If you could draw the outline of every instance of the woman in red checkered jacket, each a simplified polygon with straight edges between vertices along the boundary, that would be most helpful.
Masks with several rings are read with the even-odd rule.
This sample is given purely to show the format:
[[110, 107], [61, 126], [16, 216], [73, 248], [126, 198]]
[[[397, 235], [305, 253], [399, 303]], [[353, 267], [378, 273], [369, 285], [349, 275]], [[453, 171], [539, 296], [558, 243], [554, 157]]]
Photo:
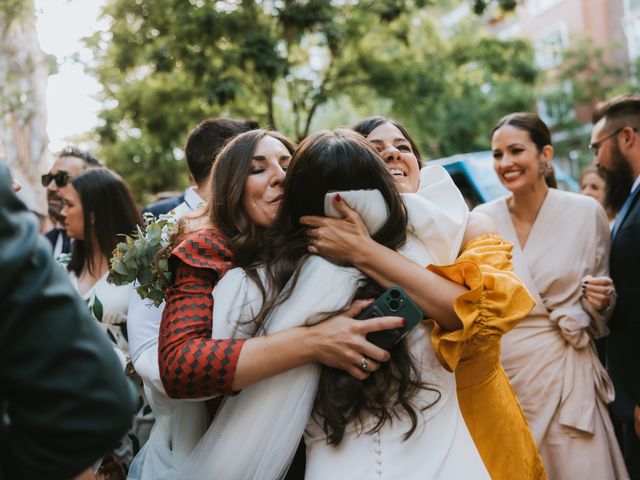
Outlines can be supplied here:
[[[213, 302], [212, 289], [231, 267], [245, 267], [257, 261], [266, 229], [274, 220], [281, 202], [285, 173], [295, 147], [290, 140], [276, 132], [254, 130], [237, 136], [218, 154], [212, 171], [208, 226], [184, 236], [172, 252], [170, 262], [174, 275], [174, 284], [168, 291], [159, 336], [159, 360], [160, 376], [168, 396], [175, 399], [205, 399], [235, 392], [264, 379], [312, 362], [343, 369], [358, 379], [364, 379], [377, 370], [381, 362], [389, 361], [388, 352], [368, 342], [365, 337], [369, 332], [402, 326], [403, 319], [396, 317], [383, 317], [362, 321], [354, 319], [371, 301], [355, 301], [349, 310], [314, 326], [294, 328], [271, 335], [242, 339], [211, 339]], [[203, 402], [177, 402], [169, 405], [154, 405], [155, 409], [166, 421], [157, 421], [156, 431], [132, 466], [128, 478], [150, 479], [159, 478], [159, 472], [176, 467], [178, 461], [192, 449], [207, 427], [206, 412], [202, 413], [203, 421], [188, 428], [181, 424], [181, 438], [174, 438], [173, 423], [185, 417], [180, 411], [200, 408]], [[366, 372], [358, 366], [363, 357], [370, 359]], [[296, 473], [295, 464], [289, 472]]]

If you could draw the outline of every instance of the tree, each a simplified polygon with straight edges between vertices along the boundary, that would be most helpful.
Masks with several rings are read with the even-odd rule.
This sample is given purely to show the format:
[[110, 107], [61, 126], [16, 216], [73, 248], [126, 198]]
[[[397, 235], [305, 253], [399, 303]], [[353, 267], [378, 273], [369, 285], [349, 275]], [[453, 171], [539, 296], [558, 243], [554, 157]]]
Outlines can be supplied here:
[[476, 14], [481, 15], [488, 9], [492, 6], [496, 6], [504, 11], [511, 11], [515, 9], [517, 5], [517, 0], [471, 0], [473, 10]]
[[589, 116], [594, 106], [599, 102], [619, 94], [634, 91], [633, 82], [634, 65], [625, 59], [615, 58], [620, 52], [619, 45], [613, 44], [603, 47], [595, 45], [589, 36], [577, 38], [571, 43], [575, 46], [562, 52], [562, 61], [549, 82], [553, 86], [539, 94], [540, 104], [544, 106], [543, 115], [561, 141], [555, 141], [556, 157], [567, 158], [573, 177], [578, 177], [583, 167], [593, 162], [593, 157], [587, 146], [591, 132]]
[[40, 212], [44, 211], [41, 199], [34, 189], [43, 170], [47, 144], [46, 123], [46, 80], [55, 62], [44, 54], [39, 46], [35, 29], [35, 16], [33, 0], [2, 0], [0, 4], [0, 141], [4, 146], [7, 162], [25, 185], [23, 193], [31, 209]]
[[[438, 1], [369, 0], [338, 2], [327, 0], [232, 1], [192, 0], [110, 0], [104, 13], [112, 19], [110, 30], [88, 39], [98, 58], [93, 70], [104, 87], [103, 125], [97, 130], [105, 159], [128, 180], [137, 194], [184, 186], [184, 177], [175, 174], [183, 170], [181, 145], [188, 129], [204, 117], [214, 115], [256, 118], [265, 126], [278, 128], [298, 140], [308, 134], [319, 112], [326, 114], [328, 105], [339, 108], [346, 98], [357, 98], [373, 106], [385, 99], [413, 125], [428, 132], [433, 154], [476, 145], [477, 127], [466, 121], [474, 104], [450, 98], [456, 96], [475, 99], [483, 105], [480, 110], [491, 113], [491, 104], [483, 100], [488, 91], [512, 95], [532, 77], [530, 66], [519, 72], [492, 55], [518, 59], [529, 50], [522, 43], [484, 41], [491, 54], [484, 54], [480, 45], [442, 38], [427, 14]], [[455, 129], [445, 130], [439, 122], [451, 120], [455, 109], [461, 111]], [[471, 47], [483, 59], [479, 61], [464, 51]]]
[[445, 37], [431, 17], [424, 15], [418, 18], [407, 18], [401, 30], [407, 37], [407, 48], [400, 48], [376, 32], [363, 39], [369, 50], [376, 49], [378, 57], [360, 55], [361, 69], [369, 74], [369, 83], [379, 96], [392, 99], [392, 111], [413, 132], [427, 157], [437, 157], [487, 148], [490, 130], [498, 118], [507, 113], [520, 110], [530, 110], [534, 104], [533, 87], [538, 72], [533, 66], [533, 53], [529, 44], [523, 41], [505, 41], [482, 35], [478, 18], [471, 18], [459, 24], [454, 32]]

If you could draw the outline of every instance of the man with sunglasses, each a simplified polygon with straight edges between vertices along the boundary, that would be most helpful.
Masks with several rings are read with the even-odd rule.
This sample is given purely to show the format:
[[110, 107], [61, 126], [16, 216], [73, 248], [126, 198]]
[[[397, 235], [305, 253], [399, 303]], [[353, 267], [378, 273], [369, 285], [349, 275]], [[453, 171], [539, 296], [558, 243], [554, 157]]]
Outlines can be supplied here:
[[58, 191], [70, 181], [72, 177], [87, 168], [94, 167], [103, 166], [102, 162], [88, 152], [72, 147], [66, 147], [58, 156], [50, 172], [41, 177], [42, 184], [47, 190], [47, 195], [48, 213], [55, 227], [44, 234], [51, 243], [54, 249], [54, 258], [56, 258], [62, 253], [66, 253], [70, 252], [70, 239], [67, 237], [66, 232], [62, 226], [64, 219], [60, 213], [63, 207], [63, 203]]
[[615, 388], [615, 399], [610, 408], [617, 434], [631, 479], [640, 479], [640, 282], [637, 277], [640, 270], [640, 136], [638, 132], [640, 125], [640, 95], [617, 97], [599, 106], [594, 113], [590, 147], [594, 155], [594, 164], [604, 172], [607, 179], [608, 199], [611, 205], [620, 209], [611, 233], [610, 274], [614, 282], [617, 294], [617, 300], [609, 323], [610, 333], [606, 340], [606, 364]]

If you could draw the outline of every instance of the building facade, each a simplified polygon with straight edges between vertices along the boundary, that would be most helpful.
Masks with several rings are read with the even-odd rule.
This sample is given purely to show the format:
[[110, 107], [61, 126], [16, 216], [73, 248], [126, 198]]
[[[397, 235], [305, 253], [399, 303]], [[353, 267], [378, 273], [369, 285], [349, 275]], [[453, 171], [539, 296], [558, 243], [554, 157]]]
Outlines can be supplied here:
[[[616, 83], [627, 85], [632, 83], [633, 66], [640, 56], [640, 0], [522, 0], [513, 12], [502, 12], [497, 7], [484, 14], [482, 19], [488, 32], [504, 39], [526, 39], [532, 42], [535, 54], [535, 62], [542, 74], [536, 91], [537, 103], [531, 106], [552, 129], [554, 142], [558, 154], [556, 160], [576, 178], [583, 164], [591, 163], [591, 158], [587, 146], [593, 108], [598, 101], [604, 100], [598, 92], [598, 85], [591, 85], [593, 92], [582, 92], [578, 96], [574, 86], [576, 80], [588, 80], [601, 86], [615, 87]], [[443, 16], [443, 21], [453, 24], [472, 14], [468, 2], [464, 1]], [[565, 68], [581, 54], [585, 67], [568, 78]], [[599, 77], [592, 75], [596, 64], [605, 64], [607, 68], [618, 73]]]

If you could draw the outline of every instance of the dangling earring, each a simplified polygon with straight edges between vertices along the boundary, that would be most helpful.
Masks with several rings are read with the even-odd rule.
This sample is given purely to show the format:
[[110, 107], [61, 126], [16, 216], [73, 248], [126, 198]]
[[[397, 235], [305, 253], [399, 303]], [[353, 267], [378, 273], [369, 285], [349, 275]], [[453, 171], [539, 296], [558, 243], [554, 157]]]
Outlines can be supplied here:
[[550, 163], [551, 162], [540, 162], [539, 172], [541, 176], [546, 177], [552, 173], [553, 169]]

